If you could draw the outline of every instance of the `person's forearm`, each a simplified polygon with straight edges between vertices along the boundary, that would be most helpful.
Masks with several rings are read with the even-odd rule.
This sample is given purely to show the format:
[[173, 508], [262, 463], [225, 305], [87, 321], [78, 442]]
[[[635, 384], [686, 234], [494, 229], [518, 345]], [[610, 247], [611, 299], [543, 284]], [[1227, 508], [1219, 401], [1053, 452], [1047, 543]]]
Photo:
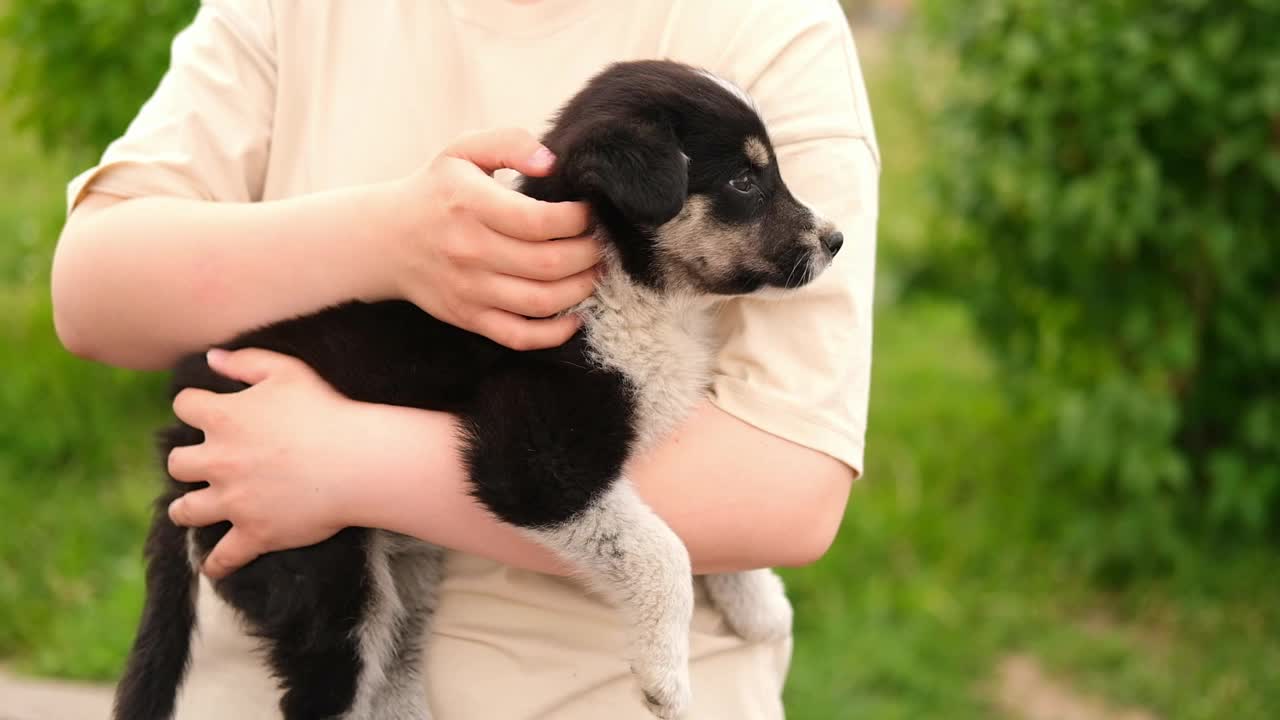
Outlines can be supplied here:
[[687, 544], [696, 573], [729, 572], [765, 567], [795, 567], [814, 563], [827, 552], [841, 523], [854, 477], [851, 468], [830, 456], [763, 431], [708, 403], [704, 402], [676, 432], [633, 463], [629, 473], [642, 496]]
[[137, 369], [166, 368], [183, 353], [199, 350], [252, 328], [349, 299], [368, 299], [381, 291], [374, 261], [375, 237], [385, 230], [388, 197], [377, 185], [263, 203], [221, 203], [161, 197], [121, 200], [103, 195], [89, 195], [70, 217], [57, 247], [52, 278], [55, 324], [61, 341], [74, 353], [103, 363]]
[[[628, 474], [644, 498], [686, 543], [696, 574], [809, 564], [822, 555], [832, 540], [844, 511], [851, 478], [850, 470], [833, 458], [771, 436], [706, 403], [668, 440], [633, 463]], [[457, 459], [450, 415], [366, 404], [368, 437], [352, 439], [371, 446], [370, 479], [346, 501], [352, 512], [351, 524], [388, 529], [458, 550], [538, 572], [564, 574], [567, 570], [553, 555], [489, 514], [467, 494], [465, 473]]]

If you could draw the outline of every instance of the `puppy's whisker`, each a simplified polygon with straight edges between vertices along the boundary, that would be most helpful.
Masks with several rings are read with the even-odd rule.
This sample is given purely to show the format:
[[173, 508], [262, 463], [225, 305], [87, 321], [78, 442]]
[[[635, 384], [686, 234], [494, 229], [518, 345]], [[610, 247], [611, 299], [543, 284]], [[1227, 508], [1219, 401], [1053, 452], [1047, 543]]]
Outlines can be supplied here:
[[791, 287], [791, 281], [795, 273], [800, 267], [801, 263], [803, 262], [804, 258], [799, 258], [795, 263], [789, 273], [785, 282], [784, 287]]

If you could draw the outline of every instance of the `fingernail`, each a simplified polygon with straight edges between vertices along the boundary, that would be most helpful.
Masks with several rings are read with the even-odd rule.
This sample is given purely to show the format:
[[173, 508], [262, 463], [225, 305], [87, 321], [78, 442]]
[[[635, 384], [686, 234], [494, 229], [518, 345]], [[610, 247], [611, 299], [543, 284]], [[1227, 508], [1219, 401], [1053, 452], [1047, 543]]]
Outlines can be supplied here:
[[207, 362], [213, 363], [218, 362], [224, 359], [228, 353], [224, 349], [213, 348], [206, 352]]
[[548, 169], [553, 165], [556, 159], [555, 155], [547, 147], [540, 147], [535, 153], [531, 161], [537, 166]]
[[167, 513], [170, 519], [176, 524], [176, 520], [174, 520], [174, 513], [175, 509], [178, 505], [181, 502], [182, 498], [177, 498], [170, 503], [167, 509]]

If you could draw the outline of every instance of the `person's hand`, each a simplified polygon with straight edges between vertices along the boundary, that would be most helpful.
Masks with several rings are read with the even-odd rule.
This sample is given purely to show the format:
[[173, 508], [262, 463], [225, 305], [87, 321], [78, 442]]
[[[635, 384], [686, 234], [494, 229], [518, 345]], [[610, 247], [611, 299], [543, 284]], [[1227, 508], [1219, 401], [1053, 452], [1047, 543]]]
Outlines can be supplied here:
[[392, 245], [387, 255], [395, 295], [411, 301], [436, 318], [521, 351], [562, 345], [578, 328], [579, 320], [572, 316], [554, 316], [587, 298], [593, 290], [599, 251], [596, 239], [583, 235], [589, 224], [588, 206], [580, 202], [551, 203], [535, 200], [501, 185], [491, 173], [507, 167], [528, 176], [547, 176], [556, 158], [530, 134], [516, 129], [473, 134], [454, 143], [420, 171], [394, 185], [394, 231], [387, 236]]
[[234, 525], [205, 560], [203, 570], [210, 578], [221, 578], [267, 552], [306, 546], [325, 540], [349, 524], [344, 516], [349, 497], [367, 475], [368, 460], [359, 449], [377, 444], [362, 442], [360, 405], [339, 394], [297, 358], [256, 349], [227, 352], [216, 350], [209, 353], [210, 366], [219, 373], [252, 385], [237, 393], [221, 394], [193, 388], [184, 389], [174, 398], [173, 409], [180, 419], [205, 433], [203, 444], [174, 448], [168, 458], [169, 473], [181, 482], [207, 482], [209, 487], [189, 492], [170, 505], [169, 516], [179, 526], [200, 527], [228, 520]]

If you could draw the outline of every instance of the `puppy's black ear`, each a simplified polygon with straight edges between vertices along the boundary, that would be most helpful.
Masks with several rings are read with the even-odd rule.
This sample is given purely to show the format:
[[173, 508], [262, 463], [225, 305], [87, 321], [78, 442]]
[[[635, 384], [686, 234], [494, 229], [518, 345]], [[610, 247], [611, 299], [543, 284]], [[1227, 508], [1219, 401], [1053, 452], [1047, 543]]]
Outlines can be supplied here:
[[596, 202], [608, 202], [628, 220], [639, 225], [658, 226], [674, 218], [681, 210], [686, 200], [688, 187], [688, 158], [684, 155], [672, 130], [664, 124], [639, 122], [618, 126], [602, 123], [579, 138], [566, 160], [564, 175], [583, 195]]

